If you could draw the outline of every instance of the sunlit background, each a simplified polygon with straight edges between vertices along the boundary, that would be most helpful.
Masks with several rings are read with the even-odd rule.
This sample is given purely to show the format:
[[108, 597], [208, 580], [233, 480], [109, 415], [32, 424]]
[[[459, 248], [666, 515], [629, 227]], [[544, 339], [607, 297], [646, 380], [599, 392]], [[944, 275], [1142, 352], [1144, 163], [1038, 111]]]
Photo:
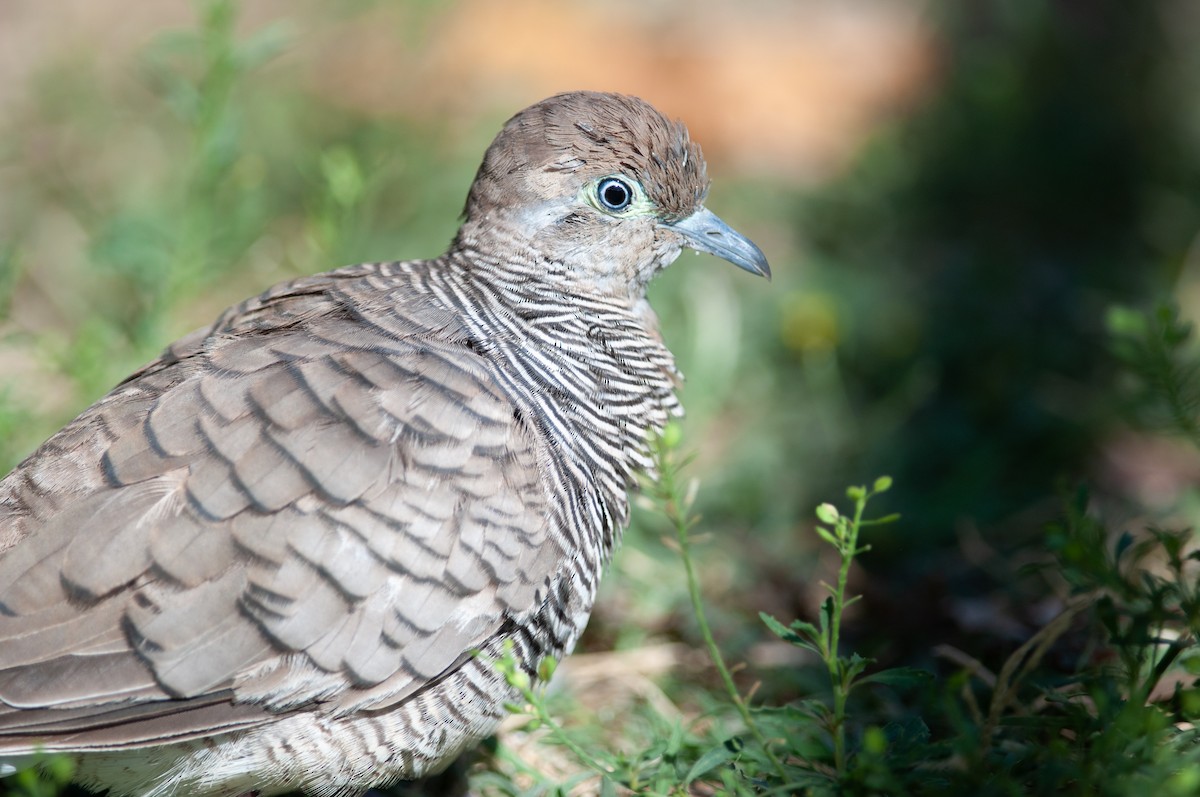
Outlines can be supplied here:
[[[882, 508], [905, 516], [877, 536], [854, 585], [868, 597], [850, 615], [853, 639], [880, 660], [931, 663], [933, 646], [948, 641], [982, 655], [1011, 648], [1054, 611], [1053, 590], [1017, 577], [1022, 565], [1041, 560], [1042, 525], [1060, 512], [1062, 492], [1086, 481], [1118, 522], [1181, 512], [1200, 477], [1195, 451], [1128, 426], [1105, 321], [1114, 306], [1147, 306], [1174, 295], [1188, 318], [1200, 314], [1200, 7], [1184, 1], [751, 0], [357, 2], [259, 0], [236, 5], [132, 0], [2, 0], [0, 22], [0, 455], [8, 466], [174, 338], [210, 321], [225, 307], [282, 279], [358, 261], [433, 257], [451, 240], [473, 171], [490, 138], [513, 112], [556, 91], [585, 88], [636, 93], [686, 123], [705, 150], [713, 183], [709, 206], [767, 252], [776, 278], [769, 285], [710, 257], [687, 254], [651, 289], [669, 343], [687, 376], [685, 442], [694, 452], [706, 543], [698, 555], [719, 638], [767, 693], [784, 699], [806, 688], [792, 658], [777, 659], [755, 614], [811, 618], [830, 566], [812, 534], [813, 507], [885, 472], [897, 479]], [[675, 555], [652, 520], [637, 523], [607, 582], [584, 650], [639, 649], [697, 640]], [[677, 652], [646, 667], [687, 669], [686, 655]]]

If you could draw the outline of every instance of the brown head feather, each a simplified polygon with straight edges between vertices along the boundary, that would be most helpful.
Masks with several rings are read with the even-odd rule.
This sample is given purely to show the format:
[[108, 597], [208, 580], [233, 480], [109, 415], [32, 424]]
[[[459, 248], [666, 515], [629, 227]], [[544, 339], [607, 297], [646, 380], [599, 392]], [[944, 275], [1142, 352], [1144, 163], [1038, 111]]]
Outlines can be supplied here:
[[[709, 186], [700, 146], [691, 140], [683, 123], [669, 119], [640, 98], [617, 94], [581, 91], [556, 95], [527, 108], [512, 117], [487, 150], [464, 209], [468, 219], [489, 209], [520, 204], [539, 198], [534, 191], [512, 190], [514, 186], [541, 187], [547, 183], [538, 176], [553, 173], [570, 173], [578, 183], [619, 172], [639, 182], [665, 222], [685, 217], [701, 205]], [[521, 181], [512, 179], [524, 172], [529, 179]]]

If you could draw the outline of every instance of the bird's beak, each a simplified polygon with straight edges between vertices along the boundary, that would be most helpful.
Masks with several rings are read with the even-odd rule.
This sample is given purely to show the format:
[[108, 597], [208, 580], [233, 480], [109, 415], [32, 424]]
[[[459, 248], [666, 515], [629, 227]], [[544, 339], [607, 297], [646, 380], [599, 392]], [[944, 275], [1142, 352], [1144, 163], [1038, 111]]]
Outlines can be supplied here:
[[703, 206], [689, 216], [668, 226], [685, 237], [688, 246], [698, 251], [710, 253], [754, 274], [771, 279], [771, 273], [769, 265], [763, 252], [753, 242], [730, 227], [717, 216]]

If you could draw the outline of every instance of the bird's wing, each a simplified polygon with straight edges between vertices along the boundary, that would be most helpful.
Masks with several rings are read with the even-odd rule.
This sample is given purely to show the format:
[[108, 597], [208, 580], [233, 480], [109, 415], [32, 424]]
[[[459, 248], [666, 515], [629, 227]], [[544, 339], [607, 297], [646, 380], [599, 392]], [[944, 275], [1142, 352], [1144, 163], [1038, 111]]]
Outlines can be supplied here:
[[550, 515], [534, 437], [478, 357], [454, 340], [451, 317], [430, 303], [378, 313], [368, 321], [331, 287], [311, 281], [241, 308], [216, 331], [187, 338], [62, 430], [0, 485], [0, 749], [38, 733], [76, 739], [74, 744], [141, 744], [260, 722], [270, 713], [323, 704], [392, 704], [453, 668], [511, 618], [537, 606], [562, 554], [547, 532]]

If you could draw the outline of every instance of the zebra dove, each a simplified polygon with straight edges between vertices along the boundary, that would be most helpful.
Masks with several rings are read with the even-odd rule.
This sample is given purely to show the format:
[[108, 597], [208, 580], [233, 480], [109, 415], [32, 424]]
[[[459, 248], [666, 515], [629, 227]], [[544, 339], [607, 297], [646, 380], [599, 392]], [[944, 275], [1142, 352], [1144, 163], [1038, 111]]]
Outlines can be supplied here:
[[369, 786], [434, 773], [496, 726], [514, 693], [492, 663], [509, 644], [524, 669], [571, 651], [587, 620], [600, 576], [628, 519], [628, 492], [639, 470], [652, 467], [647, 439], [678, 412], [675, 366], [644, 295], [647, 283], [687, 247], [717, 255], [754, 274], [770, 276], [763, 252], [703, 206], [708, 186], [704, 160], [684, 128], [634, 97], [581, 91], [552, 97], [513, 116], [488, 149], [466, 201], [465, 219], [447, 254], [431, 260], [357, 265], [281, 284], [226, 311], [212, 326], [181, 339], [62, 429], [0, 483], [0, 760], [11, 768], [40, 750], [72, 755], [80, 783], [118, 795], [359, 794]]

